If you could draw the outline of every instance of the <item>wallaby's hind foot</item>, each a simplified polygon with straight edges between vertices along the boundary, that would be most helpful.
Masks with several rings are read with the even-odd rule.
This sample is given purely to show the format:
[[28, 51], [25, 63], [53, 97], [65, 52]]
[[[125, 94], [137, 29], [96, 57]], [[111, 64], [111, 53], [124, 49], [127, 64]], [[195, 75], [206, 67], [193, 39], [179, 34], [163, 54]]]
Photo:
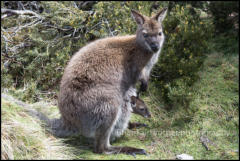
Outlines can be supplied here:
[[115, 154], [124, 153], [124, 154], [136, 156], [136, 154], [143, 155], [147, 155], [146, 151], [144, 149], [140, 149], [132, 147], [120, 147], [112, 146], [107, 149], [106, 150], [104, 153], [107, 154]]

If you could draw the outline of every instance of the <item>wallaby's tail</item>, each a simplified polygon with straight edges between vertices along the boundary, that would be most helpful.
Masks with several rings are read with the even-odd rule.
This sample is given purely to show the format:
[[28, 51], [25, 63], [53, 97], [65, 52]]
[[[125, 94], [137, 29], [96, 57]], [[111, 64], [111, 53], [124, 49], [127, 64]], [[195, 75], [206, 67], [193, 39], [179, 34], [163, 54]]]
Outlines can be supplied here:
[[64, 137], [73, 136], [78, 134], [78, 130], [74, 128], [69, 128], [64, 126], [64, 123], [60, 117], [60, 119], [58, 118], [54, 118], [56, 119], [51, 119], [48, 125], [50, 126], [51, 132], [54, 135], [58, 137]]
[[40, 120], [44, 122], [46, 127], [50, 133], [51, 133], [55, 136], [60, 137], [64, 137], [71, 136], [77, 133], [77, 130], [69, 129], [68, 129], [65, 127], [64, 126], [62, 119], [60, 118], [49, 119], [48, 117], [41, 112], [34, 109], [32, 106], [21, 101], [16, 99], [9, 95], [2, 93], [1, 94], [1, 98], [3, 98], [7, 100], [8, 101], [16, 103], [18, 106], [23, 107], [24, 110], [31, 116]]
[[48, 126], [50, 123], [50, 119], [47, 117], [42, 113], [32, 108], [31, 105], [25, 103], [12, 97], [12, 96], [2, 93], [1, 92], [1, 97], [11, 102], [13, 102], [17, 104], [18, 106], [23, 107], [23, 108], [29, 115], [38, 119], [45, 122]]

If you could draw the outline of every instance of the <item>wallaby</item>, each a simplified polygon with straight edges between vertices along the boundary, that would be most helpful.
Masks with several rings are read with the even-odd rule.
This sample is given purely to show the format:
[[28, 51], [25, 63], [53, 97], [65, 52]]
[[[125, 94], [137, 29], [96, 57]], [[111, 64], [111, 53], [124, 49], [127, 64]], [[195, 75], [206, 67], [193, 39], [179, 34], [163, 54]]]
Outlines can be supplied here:
[[75, 130], [85, 137], [94, 138], [94, 152], [110, 154], [116, 153], [137, 154], [146, 154], [145, 150], [132, 147], [119, 147], [110, 145], [110, 138], [116, 134], [120, 128], [120, 135], [124, 130], [129, 121], [131, 113], [130, 96], [131, 88], [135, 86], [138, 80], [146, 84], [148, 80], [149, 74], [153, 66], [157, 61], [159, 55], [163, 44], [164, 38], [162, 26], [162, 22], [168, 9], [164, 8], [151, 18], [132, 10], [132, 15], [138, 25], [136, 35], [118, 36], [100, 39], [90, 43], [78, 51], [71, 59], [66, 67], [61, 81], [58, 99], [58, 105], [61, 115], [61, 119], [64, 127], [68, 130]]
[[146, 105], [143, 100], [142, 101], [139, 97], [133, 96], [131, 96], [131, 106], [133, 111], [132, 112], [138, 115], [141, 115], [142, 117], [149, 118], [151, 117], [151, 115], [149, 111], [147, 106]]
[[[141, 100], [137, 95], [137, 97], [135, 96], [131, 96], [131, 101], [132, 113], [134, 113], [141, 116], [146, 118], [150, 118], [151, 116], [150, 112], [149, 112], [148, 108], [144, 102], [145, 101]], [[146, 127], [148, 125], [140, 123], [136, 122], [136, 123], [129, 122], [128, 124], [128, 128], [131, 129], [144, 126]]]

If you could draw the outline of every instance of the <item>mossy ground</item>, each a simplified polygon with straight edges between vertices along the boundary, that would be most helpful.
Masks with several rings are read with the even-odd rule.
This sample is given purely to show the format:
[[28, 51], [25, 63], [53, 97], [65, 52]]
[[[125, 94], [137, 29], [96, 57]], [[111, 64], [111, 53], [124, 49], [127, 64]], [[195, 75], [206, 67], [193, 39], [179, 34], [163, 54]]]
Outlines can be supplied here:
[[[113, 145], [126, 145], [145, 149], [149, 155], [148, 156], [138, 155], [134, 158], [133, 156], [121, 154], [113, 155], [103, 155], [93, 153], [91, 143], [90, 146], [82, 136], [74, 137], [62, 140], [55, 138], [49, 134], [41, 127], [41, 123], [27, 115], [21, 108], [9, 102], [2, 100], [2, 157], [7, 149], [11, 149], [12, 153], [14, 159], [56, 159], [58, 158], [91, 159], [175, 159], [178, 154], [186, 153], [194, 157], [194, 159], [239, 159], [239, 69], [239, 55], [231, 55], [225, 56], [219, 53], [215, 53], [209, 55], [205, 62], [203, 69], [200, 72], [200, 80], [193, 86], [192, 95], [194, 98], [187, 108], [173, 107], [172, 110], [166, 110], [158, 97], [157, 91], [151, 83], [148, 93], [141, 97], [148, 106], [152, 114], [152, 118], [146, 119], [133, 114], [131, 120], [144, 123], [148, 125], [148, 127], [126, 131], [124, 135], [113, 143]], [[49, 116], [53, 117], [52, 113], [58, 117], [58, 111], [56, 106], [39, 105], [35, 104], [37, 109], [40, 109]], [[208, 144], [209, 151], [205, 148], [200, 140], [200, 136], [205, 136], [212, 142]], [[61, 142], [61, 149], [51, 151], [45, 147], [54, 147], [51, 141], [56, 142]], [[62, 153], [64, 151], [69, 153]]]

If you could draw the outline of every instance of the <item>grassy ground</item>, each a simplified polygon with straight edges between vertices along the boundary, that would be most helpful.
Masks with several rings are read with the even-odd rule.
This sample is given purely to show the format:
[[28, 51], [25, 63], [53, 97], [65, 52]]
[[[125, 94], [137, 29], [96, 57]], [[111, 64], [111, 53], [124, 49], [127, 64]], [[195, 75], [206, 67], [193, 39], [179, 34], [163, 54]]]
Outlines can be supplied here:
[[[175, 159], [178, 154], [186, 153], [194, 157], [194, 159], [239, 159], [239, 117], [238, 110], [239, 104], [239, 75], [238, 71], [239, 63], [238, 55], [224, 56], [219, 53], [215, 53], [208, 56], [200, 75], [200, 80], [194, 85], [192, 93], [194, 98], [187, 109], [180, 107], [167, 111], [157, 96], [157, 92], [151, 84], [148, 93], [143, 98], [149, 107], [152, 114], [152, 119], [146, 119], [132, 114], [131, 120], [146, 123], [149, 127], [132, 130], [127, 130], [123, 136], [113, 143], [113, 145], [126, 145], [145, 149], [149, 155], [147, 156], [137, 155], [136, 158], [132, 156], [122, 154], [114, 155], [101, 155], [92, 153], [92, 146], [87, 143], [85, 138], [80, 136], [61, 140], [46, 133], [40, 125], [41, 123], [27, 115], [21, 108], [5, 100], [2, 100], [2, 151], [1, 158], [20, 159], [56, 159], [60, 158], [89, 159]], [[58, 116], [57, 107], [53, 106], [44, 105], [40, 103], [33, 106], [45, 113], [50, 117]], [[200, 138], [206, 138], [210, 140], [209, 142], [202, 142]], [[207, 146], [207, 150], [203, 143]]]

